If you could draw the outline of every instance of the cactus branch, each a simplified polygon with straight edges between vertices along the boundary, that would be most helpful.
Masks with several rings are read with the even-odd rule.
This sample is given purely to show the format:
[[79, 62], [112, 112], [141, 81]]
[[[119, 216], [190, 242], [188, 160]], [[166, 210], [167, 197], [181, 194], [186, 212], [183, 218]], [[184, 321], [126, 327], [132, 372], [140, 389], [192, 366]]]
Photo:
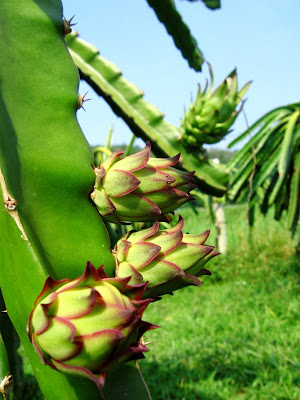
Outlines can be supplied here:
[[150, 140], [154, 153], [159, 156], [170, 157], [180, 152], [181, 156], [180, 160], [181, 168], [188, 171], [195, 170], [195, 179], [200, 189], [206, 193], [218, 196], [222, 195], [227, 191], [228, 176], [227, 172], [206, 160], [204, 155], [197, 150], [188, 150], [181, 144], [181, 133], [180, 129], [164, 120], [163, 113], [154, 106], [148, 103], [143, 97], [143, 92], [132, 83], [128, 81], [123, 77], [119, 68], [100, 55], [97, 48], [78, 37], [78, 33], [73, 32], [65, 38], [72, 57], [76, 65], [80, 72], [80, 76], [109, 104], [115, 113], [123, 119], [135, 135], [140, 137], [145, 141]]
[[172, 37], [177, 48], [181, 51], [182, 55], [188, 62], [190, 67], [197, 71], [201, 71], [201, 67], [204, 61], [204, 57], [197, 44], [196, 39], [192, 35], [188, 26], [184, 22], [180, 14], [177, 10], [173, 0], [147, 0], [148, 4], [154, 11], [157, 17], [165, 27], [167, 31]]

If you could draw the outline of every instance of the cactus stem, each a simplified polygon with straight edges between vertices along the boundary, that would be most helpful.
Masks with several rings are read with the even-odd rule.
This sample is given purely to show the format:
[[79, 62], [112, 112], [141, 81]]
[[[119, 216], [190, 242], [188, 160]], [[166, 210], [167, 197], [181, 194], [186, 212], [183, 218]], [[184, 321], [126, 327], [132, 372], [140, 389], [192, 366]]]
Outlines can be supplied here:
[[20, 236], [30, 244], [27, 236], [19, 217], [19, 215], [16, 209], [17, 200], [13, 199], [13, 198], [8, 192], [4, 178], [4, 177], [0, 168], [0, 185], [2, 189], [4, 202], [6, 209], [13, 219], [14, 219], [17, 226], [21, 232], [23, 234]]

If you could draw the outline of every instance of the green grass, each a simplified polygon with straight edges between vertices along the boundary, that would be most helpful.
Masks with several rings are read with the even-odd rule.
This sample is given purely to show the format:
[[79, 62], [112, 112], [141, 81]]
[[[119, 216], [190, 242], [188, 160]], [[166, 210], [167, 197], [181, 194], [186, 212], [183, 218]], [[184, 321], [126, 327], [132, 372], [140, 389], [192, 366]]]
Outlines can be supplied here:
[[[189, 287], [176, 292], [149, 306], [143, 319], [160, 325], [161, 329], [148, 332], [145, 339], [153, 343], [149, 345], [150, 351], [140, 365], [151, 392], [153, 400], [230, 400], [234, 399], [261, 400], [300, 400], [300, 319], [299, 286], [300, 268], [295, 255], [292, 241], [283, 224], [273, 220], [272, 215], [266, 217], [258, 216], [252, 235], [252, 244], [248, 244], [248, 231], [245, 206], [226, 207], [228, 249], [227, 253], [214, 258], [208, 265], [214, 275], [203, 278], [203, 288]], [[186, 206], [180, 211], [186, 221], [184, 230], [195, 234], [211, 228], [211, 235], [207, 243], [215, 244], [215, 231], [205, 211], [199, 208], [197, 217], [191, 207]], [[24, 396], [24, 400], [42, 398], [37, 395]], [[27, 378], [30, 373], [29, 365], [25, 364]]]
[[[197, 400], [262, 399], [267, 400], [300, 399], [300, 367], [299, 363], [300, 347], [299, 266], [295, 258], [292, 241], [283, 225], [273, 220], [272, 216], [259, 218], [253, 232], [253, 245], [247, 244], [248, 230], [245, 218], [246, 210], [242, 207], [226, 208], [229, 251], [217, 257], [208, 264], [214, 276], [203, 278], [203, 288], [188, 288], [175, 292], [173, 296], [165, 296], [162, 300], [151, 305], [146, 312], [145, 319], [161, 326], [162, 328], [148, 333], [146, 339], [153, 343], [149, 346], [151, 350], [140, 364], [154, 400]], [[191, 208], [186, 208], [182, 211], [185, 221], [185, 229], [191, 233], [206, 229], [211, 224], [204, 211], [200, 211], [196, 221]], [[214, 232], [212, 228], [212, 244], [214, 241]]]

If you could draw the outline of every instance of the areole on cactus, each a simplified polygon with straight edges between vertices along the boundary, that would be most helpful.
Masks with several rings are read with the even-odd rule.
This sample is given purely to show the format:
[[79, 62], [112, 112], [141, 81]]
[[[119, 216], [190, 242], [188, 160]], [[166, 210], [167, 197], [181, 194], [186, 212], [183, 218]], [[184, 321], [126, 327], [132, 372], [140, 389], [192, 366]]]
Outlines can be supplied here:
[[148, 351], [147, 347], [140, 342], [141, 336], [148, 330], [155, 328], [157, 326], [141, 320], [144, 311], [151, 299], [141, 300], [147, 284], [128, 285], [129, 278], [108, 278], [102, 266], [97, 270], [89, 261], [83, 275], [73, 280], [67, 279], [56, 281], [48, 277], [42, 291], [36, 300], [28, 322], [28, 334], [42, 362], [61, 372], [84, 376], [94, 381], [100, 389], [105, 383], [105, 373], [124, 362], [134, 359], [143, 358], [143, 352]]
[[172, 168], [179, 162], [180, 154], [170, 158], [150, 158], [151, 144], [147, 142], [145, 148], [138, 153], [128, 156], [123, 157], [124, 151], [117, 151], [113, 153], [97, 168], [95, 168], [96, 180], [94, 190], [91, 196], [99, 211], [102, 216], [109, 221], [117, 223], [125, 222], [160, 221], [168, 221], [165, 214], [171, 212], [189, 200], [194, 198], [188, 193], [197, 186], [193, 182], [194, 172], [187, 172]]
[[116, 275], [121, 278], [127, 277], [131, 277], [130, 284], [140, 284], [147, 281], [148, 285], [146, 291], [147, 295], [155, 298], [161, 295], [170, 293], [183, 287], [191, 285], [201, 286], [202, 282], [197, 278], [202, 275], [209, 275], [212, 273], [203, 266], [212, 258], [219, 254], [213, 247], [205, 244], [209, 234], [209, 229], [201, 234], [183, 234], [182, 230], [184, 225], [184, 220], [180, 217], [178, 223], [173, 227], [163, 230], [159, 230], [159, 225], [156, 221], [152, 227], [136, 232], [129, 233], [119, 240], [116, 245], [113, 252], [117, 262]]
[[237, 109], [238, 104], [241, 102], [244, 95], [248, 89], [251, 82], [248, 82], [239, 92], [238, 86], [236, 69], [232, 71], [218, 87], [214, 92], [212, 91], [213, 81], [213, 70], [208, 63], [211, 81], [209, 88], [205, 87], [202, 92], [200, 84], [195, 103], [191, 104], [189, 110], [185, 111], [185, 115], [181, 122], [182, 140], [185, 145], [189, 147], [201, 147], [203, 143], [213, 144], [218, 142], [224, 138], [230, 131], [230, 129], [240, 112], [242, 108]]

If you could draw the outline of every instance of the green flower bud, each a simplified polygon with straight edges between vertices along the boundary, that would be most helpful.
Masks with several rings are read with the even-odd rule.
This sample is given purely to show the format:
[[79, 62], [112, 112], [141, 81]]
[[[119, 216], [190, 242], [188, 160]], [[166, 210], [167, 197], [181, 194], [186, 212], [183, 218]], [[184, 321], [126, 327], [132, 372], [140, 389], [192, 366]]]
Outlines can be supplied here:
[[170, 294], [176, 290], [189, 285], [201, 286], [201, 281], [197, 278], [201, 275], [211, 275], [210, 271], [202, 267], [212, 258], [220, 253], [212, 250], [215, 248], [204, 244], [209, 235], [208, 230], [201, 234], [195, 235], [182, 233], [184, 222], [180, 216], [178, 223], [174, 227], [160, 231], [158, 221], [150, 228], [131, 233], [119, 240], [116, 245], [113, 252], [117, 261], [116, 276], [124, 278], [131, 276], [130, 284], [139, 284], [148, 281], [148, 285], [146, 290], [148, 296], [155, 297], [165, 294]]
[[182, 138], [182, 142], [189, 147], [201, 147], [203, 143], [212, 144], [216, 143], [223, 139], [231, 130], [230, 129], [242, 108], [237, 109], [238, 104], [242, 101], [242, 98], [248, 89], [251, 82], [248, 83], [238, 92], [237, 74], [235, 70], [231, 72], [214, 92], [212, 92], [213, 80], [213, 71], [209, 64], [211, 83], [209, 88], [205, 87], [201, 92], [200, 84], [195, 103], [190, 105], [190, 109], [185, 111], [185, 115], [181, 122]]
[[133, 155], [124, 157], [122, 151], [117, 151], [111, 154], [99, 167], [95, 169], [96, 177], [96, 183], [91, 197], [96, 205], [101, 215], [110, 222], [120, 223], [124, 222], [161, 221], [168, 221], [165, 214], [171, 212], [189, 200], [193, 199], [188, 193], [197, 186], [193, 182], [194, 172], [186, 172], [178, 170], [172, 167], [179, 161], [180, 154], [174, 157], [165, 159], [154, 158], [150, 158], [151, 145], [148, 141], [145, 148], [141, 151]]
[[143, 357], [143, 352], [149, 349], [138, 341], [145, 331], [157, 327], [141, 320], [142, 315], [144, 310], [151, 300], [141, 300], [146, 286], [145, 284], [132, 286], [128, 285], [129, 278], [108, 278], [104, 271], [103, 266], [97, 270], [89, 261], [82, 276], [72, 280], [67, 279], [56, 281], [49, 277], [46, 281], [42, 291], [36, 300], [28, 322], [28, 334], [42, 362], [61, 372], [80, 375], [91, 379], [101, 388], [104, 384], [106, 371], [111, 369], [126, 361]]

